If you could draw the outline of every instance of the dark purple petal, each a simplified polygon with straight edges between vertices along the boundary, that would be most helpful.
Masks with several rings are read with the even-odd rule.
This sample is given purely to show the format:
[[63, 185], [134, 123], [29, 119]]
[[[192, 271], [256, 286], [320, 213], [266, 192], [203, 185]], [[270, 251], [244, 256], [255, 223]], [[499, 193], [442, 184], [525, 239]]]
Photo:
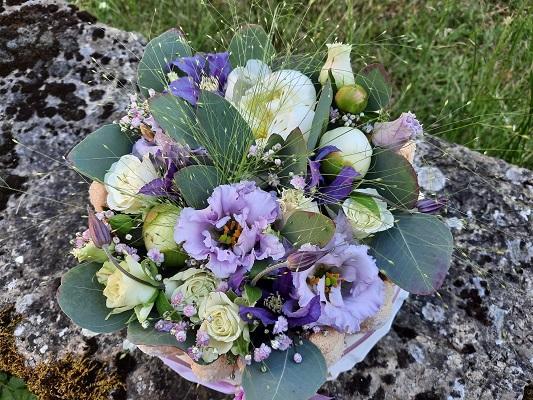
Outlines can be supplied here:
[[247, 272], [247, 268], [241, 267], [234, 273], [230, 276], [228, 280], [228, 284], [229, 288], [233, 290], [237, 295], [241, 295], [242, 293], [242, 286]]
[[208, 62], [209, 68], [209, 75], [217, 78], [219, 85], [220, 89], [224, 88], [229, 74], [231, 70], [231, 64], [229, 60], [229, 53], [224, 52], [222, 53], [209, 53], [206, 57]]
[[193, 79], [195, 83], [199, 84], [201, 80], [201, 76], [205, 68], [206, 64], [206, 60], [204, 56], [200, 54], [196, 54], [195, 56], [189, 57], [183, 57], [175, 60], [171, 62], [171, 64]]
[[333, 152], [340, 151], [338, 148], [332, 145], [329, 145], [322, 147], [314, 158], [315, 161], [321, 161], [326, 157]]
[[164, 178], [157, 178], [142, 186], [138, 193], [143, 195], [156, 196], [163, 196], [168, 194], [170, 190], [169, 189], [167, 180]]
[[433, 199], [426, 199], [420, 200], [416, 203], [416, 207], [419, 211], [423, 213], [434, 214], [440, 211], [440, 209], [447, 205], [447, 200], [445, 197], [441, 197], [435, 200]]
[[88, 222], [89, 236], [92, 241], [96, 247], [101, 248], [106, 245], [109, 245], [112, 241], [111, 237], [110, 228], [101, 220], [96, 217], [91, 207], [87, 207], [88, 213]]
[[283, 304], [283, 313], [286, 317], [290, 328], [306, 325], [315, 322], [319, 319], [321, 312], [320, 297], [315, 295], [304, 307], [298, 308], [298, 300], [289, 300]]
[[182, 77], [170, 83], [169, 86], [170, 90], [173, 95], [181, 98], [187, 101], [194, 106], [196, 105], [200, 94], [200, 89], [197, 83], [190, 77]]
[[361, 175], [351, 167], [343, 167], [342, 169], [332, 183], [322, 189], [321, 188], [322, 195], [318, 199], [319, 203], [337, 203], [344, 200], [349, 196], [352, 191], [354, 182], [356, 177]]
[[277, 317], [273, 312], [266, 309], [257, 307], [250, 307], [240, 306], [239, 313], [240, 316], [243, 321], [249, 322], [252, 320], [260, 320], [265, 326], [276, 323]]
[[278, 293], [285, 299], [290, 298], [291, 293], [294, 287], [293, 285], [292, 274], [288, 269], [284, 268], [279, 270], [278, 269], [279, 275], [274, 281], [272, 287], [272, 293]]

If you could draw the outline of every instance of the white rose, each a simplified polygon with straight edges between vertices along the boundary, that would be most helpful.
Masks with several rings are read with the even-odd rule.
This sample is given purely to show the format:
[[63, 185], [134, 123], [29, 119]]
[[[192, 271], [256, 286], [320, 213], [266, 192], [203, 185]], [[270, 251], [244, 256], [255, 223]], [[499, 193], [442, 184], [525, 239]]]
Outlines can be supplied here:
[[[156, 288], [143, 284], [132, 279], [116, 268], [113, 273], [109, 274], [109, 270], [110, 266], [106, 263], [100, 272], [99, 280], [104, 278], [107, 274], [107, 281], [103, 293], [106, 298], [106, 307], [113, 309], [112, 314], [120, 313], [133, 308], [139, 321], [142, 322], [147, 318], [149, 313], [152, 308], [158, 292]], [[120, 264], [126, 271], [138, 278], [145, 280], [151, 279], [144, 271], [141, 264], [128, 255]]]
[[351, 64], [350, 57], [352, 46], [350, 45], [339, 43], [334, 43], [332, 44], [327, 44], [328, 52], [327, 60], [321, 70], [319, 77], [320, 84], [324, 84], [329, 78], [329, 71], [331, 70], [337, 89], [339, 89], [344, 86], [355, 84], [355, 79]]
[[[242, 115], [250, 125], [256, 138], [266, 138], [273, 134], [277, 134], [286, 139], [291, 131], [297, 128], [301, 130], [304, 136], [309, 133], [314, 115], [314, 109], [316, 101], [316, 91], [312, 82], [308, 77], [295, 70], [282, 70], [271, 73], [265, 73], [264, 67], [250, 79], [243, 78], [239, 89], [237, 83], [228, 85], [226, 97], [231, 99]], [[257, 78], [257, 80], [253, 85], [243, 90], [247, 82], [251, 82]]]
[[377, 190], [368, 188], [370, 189], [359, 189], [353, 192], [344, 202], [342, 206], [344, 212], [350, 222], [354, 232], [354, 236], [358, 239], [362, 239], [374, 233], [386, 230], [392, 227], [394, 223], [394, 218], [392, 214], [387, 208], [386, 202], [374, 197], [368, 195], [378, 195]]
[[216, 354], [220, 355], [226, 353], [231, 350], [235, 341], [243, 335], [246, 340], [250, 340], [246, 323], [239, 317], [239, 307], [230, 300], [227, 295], [221, 292], [211, 292], [199, 309], [199, 316], [202, 321], [200, 329], [208, 333], [210, 338], [208, 347], [212, 348]]
[[365, 134], [356, 128], [346, 127], [339, 127], [324, 133], [321, 138], [319, 147], [330, 145], [334, 146], [340, 150], [340, 152], [334, 152], [326, 157], [327, 162], [323, 163], [323, 167], [327, 173], [333, 176], [337, 175], [344, 166], [351, 166], [361, 175], [357, 178], [362, 178], [367, 172], [370, 166], [372, 152], [372, 148]]
[[133, 214], [138, 214], [145, 203], [143, 195], [138, 194], [139, 190], [146, 184], [160, 176], [146, 154], [141, 161], [135, 155], [123, 155], [117, 162], [113, 163], [109, 170], [104, 177], [104, 183], [108, 193], [107, 198], [107, 204], [110, 209]]
[[317, 203], [310, 198], [306, 196], [303, 190], [293, 189], [284, 189], [279, 200], [280, 207], [283, 216], [283, 220], [286, 221], [291, 214], [296, 210], [313, 212], [318, 213], [320, 212]]
[[164, 280], [166, 296], [170, 298], [180, 291], [183, 295], [183, 304], [193, 304], [198, 307], [202, 305], [211, 292], [215, 291], [218, 284], [218, 282], [214, 276], [210, 271], [201, 269], [191, 268], [178, 273], [170, 278]]

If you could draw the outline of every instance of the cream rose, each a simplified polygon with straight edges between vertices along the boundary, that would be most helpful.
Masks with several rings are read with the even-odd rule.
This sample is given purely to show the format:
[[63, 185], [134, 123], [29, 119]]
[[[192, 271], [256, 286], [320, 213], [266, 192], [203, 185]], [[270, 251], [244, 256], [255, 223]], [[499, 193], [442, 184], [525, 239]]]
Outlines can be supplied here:
[[198, 307], [202, 305], [211, 292], [215, 291], [218, 284], [218, 282], [214, 276], [210, 271], [202, 269], [191, 268], [178, 273], [170, 278], [164, 280], [166, 296], [170, 298], [174, 295], [179, 292], [183, 294], [183, 304], [193, 304]]
[[242, 335], [249, 341], [248, 333], [248, 329], [245, 323], [239, 316], [239, 307], [230, 300], [227, 295], [221, 292], [211, 292], [199, 308], [199, 316], [202, 322], [200, 329], [208, 333], [210, 338], [208, 347], [211, 348], [213, 353], [218, 356], [226, 353], [231, 350], [236, 340]]
[[[139, 321], [142, 322], [147, 318], [149, 313], [152, 308], [158, 292], [156, 288], [141, 283], [128, 277], [118, 269], [114, 267], [114, 272], [109, 274], [110, 265], [106, 262], [99, 272], [98, 279], [104, 281], [107, 275], [107, 280], [103, 293], [106, 298], [106, 307], [113, 309], [111, 313], [115, 314], [134, 309]], [[128, 255], [119, 265], [131, 274], [143, 280], [150, 280], [140, 264]]]
[[160, 176], [146, 154], [142, 160], [131, 154], [122, 156], [118, 161], [112, 164], [109, 170], [104, 177], [104, 182], [107, 192], [107, 204], [110, 209], [118, 211], [122, 211], [132, 214], [137, 214], [141, 212], [141, 208], [145, 205], [144, 196], [137, 193], [146, 184]]
[[295, 211], [299, 210], [320, 213], [317, 203], [310, 198], [306, 196], [303, 190], [293, 189], [284, 189], [279, 200], [280, 207], [283, 216], [283, 220], [286, 221], [289, 216]]
[[334, 43], [332, 44], [327, 44], [328, 52], [327, 60], [321, 70], [319, 77], [320, 84], [324, 84], [329, 78], [329, 70], [332, 74], [338, 90], [339, 89], [344, 86], [355, 84], [355, 79], [351, 64], [350, 57], [352, 46], [350, 45], [339, 43]]
[[392, 227], [394, 223], [394, 218], [392, 214], [387, 208], [387, 204], [383, 201], [377, 198], [368, 195], [378, 195], [377, 190], [368, 188], [370, 189], [360, 189], [353, 192], [349, 198], [345, 200], [342, 206], [344, 212], [350, 222], [354, 232], [354, 236], [358, 239], [362, 239], [373, 233], [386, 230]]

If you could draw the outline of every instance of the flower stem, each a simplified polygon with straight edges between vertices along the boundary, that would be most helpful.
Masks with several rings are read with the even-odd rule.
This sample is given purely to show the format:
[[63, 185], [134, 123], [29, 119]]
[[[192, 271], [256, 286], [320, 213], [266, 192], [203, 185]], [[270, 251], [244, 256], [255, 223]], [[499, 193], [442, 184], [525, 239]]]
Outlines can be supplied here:
[[162, 284], [156, 285], [150, 282], [149, 282], [137, 277], [124, 269], [119, 263], [113, 256], [109, 250], [107, 245], [106, 245], [102, 247], [102, 248], [113, 265], [125, 275], [131, 279], [134, 280], [139, 283], [158, 289], [164, 289], [164, 285]]
[[256, 286], [257, 282], [263, 277], [285, 266], [286, 266], [286, 262], [282, 262], [280, 263], [274, 264], [268, 267], [261, 271], [253, 278], [251, 282], [251, 286]]

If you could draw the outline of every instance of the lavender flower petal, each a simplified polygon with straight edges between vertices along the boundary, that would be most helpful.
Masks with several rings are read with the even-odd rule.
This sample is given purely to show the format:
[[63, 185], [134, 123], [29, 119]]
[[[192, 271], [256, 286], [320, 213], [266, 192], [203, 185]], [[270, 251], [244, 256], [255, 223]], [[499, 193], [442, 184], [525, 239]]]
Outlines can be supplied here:
[[194, 106], [196, 105], [200, 94], [200, 89], [198, 85], [193, 78], [189, 77], [183, 77], [176, 80], [172, 81], [169, 85], [170, 90], [173, 95], [181, 98], [187, 101]]

